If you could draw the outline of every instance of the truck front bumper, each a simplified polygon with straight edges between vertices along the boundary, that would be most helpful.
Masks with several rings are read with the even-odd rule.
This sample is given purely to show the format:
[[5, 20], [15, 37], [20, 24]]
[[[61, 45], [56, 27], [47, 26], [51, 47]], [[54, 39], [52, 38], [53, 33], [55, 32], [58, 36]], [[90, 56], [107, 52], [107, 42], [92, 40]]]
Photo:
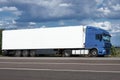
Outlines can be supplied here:
[[103, 48], [99, 49], [98, 55], [109, 55], [110, 53], [110, 48], [104, 49], [106, 48]]

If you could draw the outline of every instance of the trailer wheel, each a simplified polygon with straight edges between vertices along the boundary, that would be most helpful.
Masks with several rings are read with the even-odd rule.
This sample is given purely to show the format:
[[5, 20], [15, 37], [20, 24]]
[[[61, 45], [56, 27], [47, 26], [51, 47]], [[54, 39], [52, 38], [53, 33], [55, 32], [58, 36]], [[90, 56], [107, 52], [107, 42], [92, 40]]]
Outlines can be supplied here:
[[68, 50], [64, 51], [63, 52], [62, 56], [65, 57], [70, 57], [71, 55], [69, 50], [67, 51]]
[[8, 52], [9, 51], [5, 50], [3, 51], [2, 52], [3, 57], [4, 56], [8, 56]]
[[36, 56], [36, 52], [33, 50], [31, 50], [30, 53], [30, 57], [35, 57]]
[[97, 57], [98, 55], [98, 50], [97, 49], [94, 49], [90, 50], [90, 51], [88, 55], [90, 57]]
[[21, 52], [22, 51], [19, 50], [15, 51], [15, 52], [14, 56], [17, 57], [21, 57]]
[[28, 57], [29, 55], [29, 51], [27, 50], [23, 50], [22, 53], [23, 58], [24, 57]]

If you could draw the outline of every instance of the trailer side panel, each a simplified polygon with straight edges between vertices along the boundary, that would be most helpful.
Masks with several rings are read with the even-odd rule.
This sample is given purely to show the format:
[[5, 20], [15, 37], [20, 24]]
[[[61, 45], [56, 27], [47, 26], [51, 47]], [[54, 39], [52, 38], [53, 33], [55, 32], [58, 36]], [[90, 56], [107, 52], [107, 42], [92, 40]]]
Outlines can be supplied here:
[[2, 49], [5, 50], [5, 49], [9, 50], [22, 49], [51, 49], [68, 48], [84, 48], [85, 38], [85, 31], [83, 26], [76, 26], [72, 27], [65, 27], [49, 28], [44, 28], [32, 29], [16, 30], [7, 30], [3, 31], [2, 45]]

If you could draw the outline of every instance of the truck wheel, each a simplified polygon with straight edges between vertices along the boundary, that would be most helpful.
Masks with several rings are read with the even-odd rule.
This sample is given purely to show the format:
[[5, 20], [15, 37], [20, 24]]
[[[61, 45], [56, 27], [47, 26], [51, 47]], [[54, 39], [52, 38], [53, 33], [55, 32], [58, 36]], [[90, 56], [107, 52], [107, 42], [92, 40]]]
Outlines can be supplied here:
[[33, 50], [31, 50], [30, 53], [30, 57], [35, 57], [36, 56], [36, 52]]
[[97, 57], [98, 55], [98, 50], [96, 49], [92, 49], [92, 51], [91, 49], [88, 55], [88, 56], [93, 57]]
[[22, 53], [23, 58], [24, 57], [28, 57], [29, 55], [29, 51], [27, 50], [23, 50]]
[[21, 52], [22, 51], [19, 50], [15, 51], [15, 52], [14, 56], [17, 57], [21, 57]]
[[8, 52], [9, 51], [5, 50], [3, 51], [2, 52], [3, 57], [4, 56], [8, 56]]
[[65, 57], [70, 57], [72, 55], [66, 51], [64, 52], [63, 52], [62, 56]]

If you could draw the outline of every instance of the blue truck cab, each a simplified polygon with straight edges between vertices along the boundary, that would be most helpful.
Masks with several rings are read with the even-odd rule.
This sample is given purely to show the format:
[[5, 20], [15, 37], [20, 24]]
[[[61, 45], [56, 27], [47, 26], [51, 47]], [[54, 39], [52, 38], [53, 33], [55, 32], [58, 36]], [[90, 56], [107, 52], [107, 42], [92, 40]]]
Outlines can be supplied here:
[[89, 56], [100, 56], [109, 55], [110, 53], [111, 44], [110, 40], [111, 36], [109, 33], [108, 31], [107, 33], [107, 31], [100, 28], [89, 26], [87, 26], [86, 29], [85, 46], [86, 47], [84, 48], [89, 50]]

